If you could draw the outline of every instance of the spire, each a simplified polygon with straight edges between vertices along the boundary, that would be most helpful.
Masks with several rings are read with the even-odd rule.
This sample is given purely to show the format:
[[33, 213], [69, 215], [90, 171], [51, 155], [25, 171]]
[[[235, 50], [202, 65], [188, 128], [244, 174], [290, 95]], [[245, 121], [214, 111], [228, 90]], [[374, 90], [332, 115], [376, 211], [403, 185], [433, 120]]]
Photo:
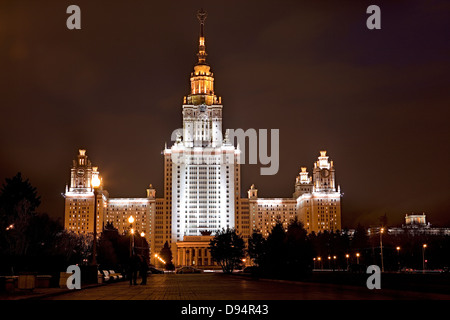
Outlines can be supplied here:
[[214, 76], [209, 65], [206, 62], [206, 57], [204, 31], [204, 26], [207, 14], [202, 8], [197, 13], [197, 18], [200, 24], [199, 49], [198, 54], [197, 52], [198, 61], [194, 67], [194, 72], [192, 72], [190, 77], [191, 87], [190, 94], [182, 100], [184, 104], [197, 105], [205, 104], [206, 105], [221, 104], [221, 99], [214, 94]]
[[197, 12], [197, 19], [199, 20], [200, 26], [199, 48], [199, 52], [197, 53], [198, 59], [198, 64], [205, 64], [206, 62], [206, 57], [207, 55], [205, 49], [204, 27], [204, 24], [207, 17], [207, 12], [203, 10], [203, 8]]

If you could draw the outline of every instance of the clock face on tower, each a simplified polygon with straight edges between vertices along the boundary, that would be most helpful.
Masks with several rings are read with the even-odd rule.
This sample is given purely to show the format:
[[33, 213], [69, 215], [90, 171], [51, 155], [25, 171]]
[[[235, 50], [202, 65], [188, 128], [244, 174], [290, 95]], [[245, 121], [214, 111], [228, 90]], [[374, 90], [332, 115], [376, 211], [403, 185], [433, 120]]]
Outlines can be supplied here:
[[77, 170], [78, 177], [79, 176], [83, 176], [84, 174], [84, 170], [80, 168], [80, 169]]
[[329, 176], [329, 170], [325, 169], [322, 169], [321, 172], [322, 177], [326, 177], [325, 178]]

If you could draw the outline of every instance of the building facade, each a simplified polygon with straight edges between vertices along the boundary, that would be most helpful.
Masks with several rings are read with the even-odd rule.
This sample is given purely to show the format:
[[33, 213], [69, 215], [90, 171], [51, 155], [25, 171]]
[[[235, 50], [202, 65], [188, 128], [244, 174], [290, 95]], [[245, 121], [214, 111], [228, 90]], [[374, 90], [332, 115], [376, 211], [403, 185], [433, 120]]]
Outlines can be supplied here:
[[[171, 184], [166, 187], [172, 191], [169, 200], [171, 219], [171, 240], [172, 248], [176, 248], [176, 243], [182, 241], [187, 236], [200, 236], [202, 232], [231, 228], [235, 227], [236, 200], [239, 196], [240, 172], [238, 161], [239, 151], [228, 141], [223, 137], [222, 126], [222, 109], [221, 98], [216, 96], [214, 89], [214, 76], [210, 67], [206, 62], [205, 38], [203, 32], [206, 15], [200, 13], [198, 17], [200, 24], [199, 49], [197, 54], [198, 60], [190, 77], [190, 94], [183, 99], [182, 114], [183, 118], [182, 129], [177, 134], [175, 142], [170, 148], [165, 148], [164, 155], [166, 167], [164, 180]], [[174, 255], [176, 265], [178, 255]]]
[[[143, 233], [150, 246], [152, 253], [156, 250], [154, 238], [156, 205], [156, 191], [151, 184], [147, 190], [147, 197], [143, 198], [110, 198], [108, 193], [101, 184], [96, 194], [97, 215], [96, 216], [97, 221], [96, 225], [97, 233], [99, 236], [107, 222], [112, 223], [119, 233], [123, 234], [132, 230], [139, 234]], [[63, 195], [65, 199], [65, 208], [64, 223], [65, 229], [81, 234], [86, 234], [93, 233], [94, 229], [94, 190], [91, 185], [93, 176], [100, 176], [99, 168], [92, 166], [85, 149], [80, 149], [76, 159], [73, 161], [70, 183], [66, 186], [66, 190]], [[130, 224], [129, 219], [131, 215], [135, 221]]]
[[210, 235], [202, 235], [198, 236], [185, 236], [182, 241], [178, 241], [176, 244], [177, 251], [177, 256], [176, 260], [180, 266], [194, 266], [200, 268], [217, 268], [217, 264], [213, 260], [209, 248], [209, 243], [214, 238]]
[[94, 176], [99, 176], [98, 168], [92, 166], [91, 162], [86, 154], [86, 150], [80, 149], [76, 159], [73, 162], [70, 174], [70, 184], [66, 186], [66, 190], [64, 194], [65, 200], [65, 216], [64, 223], [65, 229], [78, 233], [85, 234], [94, 232], [94, 205], [97, 205], [97, 232], [101, 232], [104, 222], [103, 218], [107, 199], [107, 193], [100, 188], [99, 192], [95, 195], [97, 199], [94, 200], [94, 190], [90, 184]]
[[306, 167], [302, 167], [300, 172], [295, 181], [294, 192], [292, 198], [262, 198], [258, 197], [258, 191], [253, 184], [248, 191], [248, 199], [240, 199], [239, 211], [236, 218], [237, 224], [237, 230], [247, 239], [250, 237], [253, 231], [259, 231], [263, 236], [267, 236], [277, 221], [282, 222], [286, 230], [290, 221], [296, 218], [303, 223], [305, 228], [308, 233], [313, 232], [317, 233], [322, 231], [341, 230], [341, 194], [339, 185], [336, 189], [335, 172], [333, 161], [329, 161], [325, 151], [321, 151], [317, 161], [314, 164], [314, 168], [312, 177], [310, 177]]
[[[400, 227], [391, 227], [387, 228], [388, 234], [397, 235], [402, 235], [417, 236], [421, 235], [432, 236], [450, 236], [450, 228], [433, 227], [430, 222], [427, 222], [425, 213], [419, 214], [413, 214], [408, 215], [407, 213], [405, 216], [405, 223]], [[370, 234], [378, 230], [375, 228], [369, 228], [368, 233]]]
[[[97, 233], [101, 232], [103, 226], [109, 221], [122, 233], [131, 227], [128, 222], [129, 215], [135, 218], [134, 228], [138, 232], [143, 232], [150, 245], [152, 262], [156, 261], [153, 255], [159, 252], [166, 242], [170, 244], [176, 266], [193, 264], [207, 266], [212, 265], [209, 254], [205, 251], [209, 244], [204, 233], [213, 233], [223, 228], [235, 228], [247, 240], [255, 230], [267, 236], [276, 222], [281, 220], [285, 227], [296, 217], [303, 222], [308, 232], [318, 232], [326, 230], [339, 230], [341, 226], [341, 197], [340, 188], [336, 186], [335, 168], [325, 151], [321, 151], [310, 176], [305, 166], [296, 178], [292, 198], [258, 198], [258, 190], [252, 185], [245, 196], [241, 196], [241, 168], [239, 162], [241, 153], [238, 147], [223, 134], [222, 121], [223, 108], [222, 99], [215, 94], [213, 71], [206, 61], [206, 47], [204, 33], [205, 12], [199, 12], [200, 29], [198, 59], [190, 78], [190, 93], [182, 99], [182, 128], [174, 132], [173, 145], [163, 149], [164, 173], [163, 196], [157, 199], [155, 189], [150, 185], [145, 198], [109, 198], [107, 191], [100, 188], [97, 197]], [[81, 233], [93, 232], [94, 192], [89, 183], [93, 175], [99, 175], [97, 168], [92, 166], [84, 150], [80, 150], [71, 170], [71, 181], [65, 192], [65, 225], [67, 229]]]

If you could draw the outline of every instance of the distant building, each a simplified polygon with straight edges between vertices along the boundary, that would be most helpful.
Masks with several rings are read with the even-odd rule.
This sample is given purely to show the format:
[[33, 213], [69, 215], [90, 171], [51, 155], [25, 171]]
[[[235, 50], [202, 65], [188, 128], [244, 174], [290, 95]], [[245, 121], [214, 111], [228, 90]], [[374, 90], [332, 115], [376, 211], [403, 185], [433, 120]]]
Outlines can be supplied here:
[[[414, 236], [418, 235], [439, 236], [450, 236], [450, 228], [443, 228], [433, 227], [430, 223], [426, 221], [426, 216], [423, 212], [423, 214], [415, 214], [405, 215], [405, 223], [400, 227], [387, 227], [387, 233], [391, 235], [401, 235], [406, 234]], [[368, 228], [368, 234], [375, 233], [379, 233], [379, 226], [374, 228]]]

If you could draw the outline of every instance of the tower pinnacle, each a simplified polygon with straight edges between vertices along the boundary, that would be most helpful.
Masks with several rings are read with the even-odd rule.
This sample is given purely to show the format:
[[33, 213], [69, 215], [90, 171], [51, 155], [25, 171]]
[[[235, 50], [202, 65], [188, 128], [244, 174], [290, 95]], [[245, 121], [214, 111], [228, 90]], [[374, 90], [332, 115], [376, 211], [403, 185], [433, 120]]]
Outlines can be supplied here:
[[204, 30], [204, 25], [207, 15], [206, 11], [200, 9], [197, 13], [197, 18], [200, 24], [199, 49], [197, 54], [198, 60], [194, 67], [194, 72], [192, 72], [190, 77], [191, 87], [190, 94], [182, 100], [184, 104], [195, 105], [199, 105], [203, 104], [207, 105], [220, 104], [222, 99], [214, 94], [214, 77], [210, 67], [206, 62], [206, 58]]
[[199, 51], [197, 55], [198, 57], [198, 64], [205, 64], [207, 55], [205, 49], [204, 27], [204, 24], [207, 17], [207, 12], [203, 10], [203, 8], [197, 12], [197, 17], [199, 21], [200, 25], [199, 49]]

